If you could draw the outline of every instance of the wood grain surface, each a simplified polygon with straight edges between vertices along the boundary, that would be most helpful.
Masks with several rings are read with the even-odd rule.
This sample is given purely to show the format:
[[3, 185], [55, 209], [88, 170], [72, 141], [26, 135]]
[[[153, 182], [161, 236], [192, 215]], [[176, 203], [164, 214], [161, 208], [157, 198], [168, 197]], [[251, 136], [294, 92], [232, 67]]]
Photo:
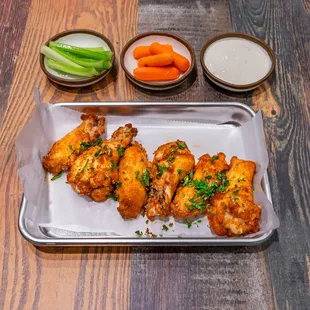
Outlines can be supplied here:
[[[309, 109], [310, 85], [310, 31], [310, 0], [238, 0], [172, 1], [139, 0], [94, 1], [80, 0], [2, 0], [0, 6], [0, 37], [2, 45], [0, 49], [0, 95], [0, 242], [0, 309], [247, 309], [310, 309], [310, 211], [309, 207], [310, 187], [310, 113]], [[274, 205], [281, 222], [280, 228], [266, 244], [250, 248], [213, 248], [207, 247], [185, 248], [144, 248], [140, 247], [102, 248], [87, 247], [83, 248], [34, 247], [21, 237], [17, 225], [22, 189], [16, 173], [17, 165], [14, 147], [15, 138], [34, 110], [33, 86], [38, 87], [45, 102], [134, 100], [139, 101], [240, 101], [263, 111], [270, 161], [269, 171]], [[190, 42], [196, 51], [197, 72], [183, 85], [177, 89], [159, 93], [154, 93], [134, 88], [126, 79], [119, 65], [107, 79], [93, 86], [81, 89], [69, 89], [51, 84], [44, 76], [39, 67], [37, 50], [50, 36], [60, 31], [73, 28], [90, 28], [101, 32], [110, 38], [118, 56], [123, 45], [137, 33], [152, 30], [166, 30], [179, 34]], [[200, 50], [206, 40], [224, 31], [239, 31], [255, 35], [270, 44], [277, 56], [276, 73], [268, 82], [253, 92], [237, 94], [221, 90], [203, 77], [199, 61]]]

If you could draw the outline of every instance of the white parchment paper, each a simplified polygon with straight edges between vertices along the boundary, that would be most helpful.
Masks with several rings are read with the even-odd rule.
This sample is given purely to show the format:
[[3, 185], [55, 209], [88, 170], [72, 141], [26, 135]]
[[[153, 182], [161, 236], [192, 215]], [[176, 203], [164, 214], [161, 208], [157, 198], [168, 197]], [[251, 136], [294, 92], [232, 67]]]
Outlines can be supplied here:
[[[101, 203], [93, 202], [89, 197], [82, 197], [75, 193], [67, 183], [65, 174], [60, 178], [54, 181], [50, 180], [52, 175], [46, 174], [42, 166], [42, 159], [54, 142], [80, 124], [80, 113], [66, 108], [41, 103], [38, 92], [35, 96], [37, 106], [36, 111], [16, 140], [16, 146], [18, 158], [18, 173], [24, 187], [24, 192], [26, 199], [35, 205], [34, 212], [30, 216], [29, 220], [44, 227], [51, 227], [79, 232], [95, 232], [118, 236], [136, 236], [136, 230], [145, 232], [147, 228], [153, 233], [159, 236], [196, 236], [215, 237], [210, 231], [207, 218], [203, 216], [193, 222], [190, 229], [181, 221], [175, 221], [172, 217], [164, 221], [157, 220], [152, 223], [142, 216], [134, 220], [123, 220], [117, 210], [118, 203], [111, 200]], [[107, 132], [104, 137], [110, 137], [112, 132], [119, 127], [129, 122], [139, 129], [136, 139], [146, 148], [150, 161], [153, 157], [153, 153], [159, 145], [178, 139], [185, 140], [197, 160], [201, 155], [208, 153], [212, 155], [223, 151], [227, 156], [227, 162], [233, 156], [255, 161], [257, 165], [257, 171], [254, 178], [255, 202], [262, 206], [261, 227], [260, 234], [279, 227], [279, 222], [271, 204], [268, 200], [260, 185], [262, 177], [268, 167], [268, 157], [265, 144], [261, 111], [252, 120], [240, 127], [208, 124], [139, 117], [107, 116], [106, 123]], [[164, 224], [168, 227], [168, 231], [162, 230]], [[168, 225], [173, 222], [172, 228]]]

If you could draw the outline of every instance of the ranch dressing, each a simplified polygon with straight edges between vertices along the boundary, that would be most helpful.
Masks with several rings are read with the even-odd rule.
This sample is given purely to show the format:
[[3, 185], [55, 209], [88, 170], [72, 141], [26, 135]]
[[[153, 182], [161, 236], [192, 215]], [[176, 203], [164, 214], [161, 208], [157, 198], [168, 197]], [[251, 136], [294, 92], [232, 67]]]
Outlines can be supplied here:
[[270, 70], [272, 63], [270, 58], [266, 50], [258, 44], [246, 39], [240, 38], [224, 38], [212, 43], [207, 49], [204, 56], [204, 61], [206, 66], [211, 73], [220, 79], [229, 83], [243, 85], [253, 83], [264, 77]]

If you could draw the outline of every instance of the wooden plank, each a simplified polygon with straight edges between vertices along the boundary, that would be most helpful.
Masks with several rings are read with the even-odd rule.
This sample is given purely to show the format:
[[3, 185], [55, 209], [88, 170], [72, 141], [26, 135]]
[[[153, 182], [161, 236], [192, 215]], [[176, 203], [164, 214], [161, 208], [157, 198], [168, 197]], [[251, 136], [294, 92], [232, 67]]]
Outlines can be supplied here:
[[310, 75], [308, 69], [310, 65], [309, 50], [310, 34], [308, 30], [310, 21], [309, 8], [309, 1], [282, 1], [280, 5], [279, 1], [265, 1], [237, 2], [233, 1], [231, 5], [232, 20], [235, 30], [252, 34], [266, 41], [274, 50], [277, 57], [276, 73], [268, 88], [264, 87], [254, 92], [253, 96], [249, 96], [246, 101], [256, 109], [262, 108], [265, 118], [265, 127], [270, 160], [269, 172], [274, 206], [279, 217], [281, 225], [276, 236], [275, 241], [267, 250], [268, 261], [276, 302], [278, 309], [308, 309], [310, 304], [308, 259], [310, 252], [309, 238], [310, 234], [310, 219], [309, 204], [310, 184], [309, 171], [310, 157], [310, 111], [309, 106], [310, 86]]
[[2, 46], [0, 50], [0, 66], [1, 70], [0, 79], [0, 96], [1, 100], [0, 107], [0, 128], [1, 126], [4, 112], [6, 108], [15, 69], [17, 57], [18, 57], [27, 18], [29, 4], [31, 0], [19, 0], [15, 1], [9, 0], [2, 0], [0, 4], [0, 40]]
[[[147, 249], [140, 247], [133, 248], [131, 256], [131, 309], [145, 308], [157, 309], [159, 304], [164, 309], [273, 309], [273, 295], [266, 257], [266, 247], [259, 246], [252, 248], [246, 248], [174, 247], [167, 247]], [[138, 31], [161, 30], [175, 32], [192, 42], [198, 61], [200, 50], [206, 40], [219, 33], [232, 30], [228, 2], [224, 0], [218, 1], [171, 1], [167, 2], [161, 1], [141, 0], [139, 7], [139, 18]], [[203, 77], [200, 65], [198, 62], [198, 77], [192, 85], [185, 85], [182, 91], [172, 90], [165, 94], [152, 95], [139, 90], [136, 97], [140, 100], [151, 100], [160, 98], [160, 100], [197, 101], [244, 101], [247, 95], [243, 94], [237, 95], [237, 100], [234, 94], [216, 89]]]
[[[24, 27], [20, 14], [15, 13], [24, 7], [18, 7], [16, 2], [7, 0], [1, 7], [4, 11], [0, 18], [9, 14], [10, 8], [14, 7], [12, 20], [7, 20], [8, 26], [17, 25], [24, 30], [24, 36], [19, 38], [13, 35], [8, 43], [15, 47], [14, 53], [6, 55], [9, 63], [13, 63], [13, 57], [19, 53], [6, 108], [3, 118], [3, 125], [0, 129], [0, 195], [1, 199], [0, 208], [0, 263], [3, 267], [0, 271], [0, 309], [125, 309], [129, 308], [130, 262], [130, 248], [60, 248], [41, 249], [31, 245], [19, 234], [17, 222], [22, 189], [17, 176], [17, 165], [14, 144], [15, 138], [34, 110], [33, 93], [33, 85], [39, 87], [43, 100], [47, 102], [69, 101], [130, 100], [134, 99], [135, 89], [129, 85], [122, 72], [118, 73], [117, 79], [113, 76], [89, 88], [73, 90], [53, 85], [46, 79], [39, 66], [38, 53], [34, 51], [52, 35], [65, 29], [88, 28], [101, 32], [111, 39], [118, 55], [124, 43], [136, 34], [138, 0], [119, 0], [110, 2], [97, 0], [90, 5], [89, 1], [32, 0], [27, 20]], [[6, 67], [2, 61], [0, 70], [14, 70]], [[21, 44], [20, 51], [17, 50], [17, 40]], [[4, 82], [0, 81], [1, 88]]]

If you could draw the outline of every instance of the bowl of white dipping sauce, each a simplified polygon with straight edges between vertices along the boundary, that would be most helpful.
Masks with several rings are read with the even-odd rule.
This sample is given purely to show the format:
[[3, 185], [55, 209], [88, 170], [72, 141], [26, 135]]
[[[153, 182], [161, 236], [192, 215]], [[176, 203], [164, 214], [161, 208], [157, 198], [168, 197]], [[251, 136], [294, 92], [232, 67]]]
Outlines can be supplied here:
[[241, 33], [226, 33], [215, 37], [208, 41], [204, 46], [201, 52], [200, 58], [201, 64], [205, 74], [212, 82], [221, 87], [229, 90], [239, 92], [252, 90], [260, 85], [267, 80], [274, 70], [275, 66], [275, 55], [271, 48], [264, 42], [252, 36]]

